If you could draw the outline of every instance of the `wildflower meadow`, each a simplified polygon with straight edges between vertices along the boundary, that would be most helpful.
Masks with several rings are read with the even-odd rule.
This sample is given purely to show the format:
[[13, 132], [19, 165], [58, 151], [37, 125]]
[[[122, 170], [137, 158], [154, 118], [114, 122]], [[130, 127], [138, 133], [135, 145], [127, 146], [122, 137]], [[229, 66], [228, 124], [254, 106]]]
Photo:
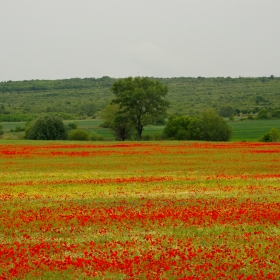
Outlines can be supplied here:
[[0, 147], [0, 279], [190, 279], [280, 279], [280, 143], [230, 142], [226, 143], [196, 142], [111, 142], [95, 143], [27, 141], [2, 141]]

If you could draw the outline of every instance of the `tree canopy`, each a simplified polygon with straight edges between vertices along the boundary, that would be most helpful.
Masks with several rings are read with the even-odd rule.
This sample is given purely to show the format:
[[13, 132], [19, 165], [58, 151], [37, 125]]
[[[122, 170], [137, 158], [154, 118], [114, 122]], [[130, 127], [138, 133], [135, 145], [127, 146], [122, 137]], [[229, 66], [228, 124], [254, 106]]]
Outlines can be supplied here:
[[158, 82], [146, 77], [127, 77], [129, 78], [121, 79], [117, 80], [113, 85], [111, 90], [116, 96], [112, 101], [113, 104], [118, 104], [119, 108], [118, 115], [124, 115], [129, 118], [129, 119], [134, 126], [137, 132], [137, 140], [141, 140], [142, 133], [144, 126], [156, 122], [157, 118], [159, 118], [166, 113], [169, 103], [166, 99], [166, 96], [168, 92], [168, 87]]
[[127, 113], [121, 113], [119, 109], [119, 105], [117, 104], [108, 104], [100, 114], [101, 118], [106, 121], [100, 126], [110, 128], [114, 133], [116, 137], [116, 140], [120, 140], [124, 141], [125, 140], [130, 139], [135, 131], [134, 127]]

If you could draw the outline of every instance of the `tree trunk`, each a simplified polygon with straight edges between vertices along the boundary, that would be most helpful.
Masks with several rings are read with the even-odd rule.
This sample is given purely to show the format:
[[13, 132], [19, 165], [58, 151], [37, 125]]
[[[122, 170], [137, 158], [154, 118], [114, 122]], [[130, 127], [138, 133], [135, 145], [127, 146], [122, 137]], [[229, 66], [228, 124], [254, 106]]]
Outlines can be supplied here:
[[141, 121], [138, 117], [137, 132], [137, 140], [140, 141], [141, 139], [143, 128], [143, 124], [142, 126]]

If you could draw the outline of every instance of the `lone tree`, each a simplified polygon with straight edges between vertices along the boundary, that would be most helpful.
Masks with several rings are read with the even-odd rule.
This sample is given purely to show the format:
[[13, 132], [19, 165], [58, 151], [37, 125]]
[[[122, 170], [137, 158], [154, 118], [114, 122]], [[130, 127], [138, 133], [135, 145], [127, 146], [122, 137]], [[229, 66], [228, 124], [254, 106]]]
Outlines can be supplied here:
[[143, 128], [146, 125], [154, 123], [157, 119], [161, 117], [165, 114], [168, 107], [170, 103], [166, 100], [166, 96], [168, 92], [168, 88], [157, 81], [155, 81], [147, 77], [137, 77], [133, 78], [128, 76], [128, 78], [122, 79], [117, 80], [113, 85], [111, 90], [117, 96], [112, 100], [112, 104], [119, 104], [119, 110], [118, 114], [127, 116], [131, 122], [134, 126], [137, 132], [137, 140], [141, 140]]

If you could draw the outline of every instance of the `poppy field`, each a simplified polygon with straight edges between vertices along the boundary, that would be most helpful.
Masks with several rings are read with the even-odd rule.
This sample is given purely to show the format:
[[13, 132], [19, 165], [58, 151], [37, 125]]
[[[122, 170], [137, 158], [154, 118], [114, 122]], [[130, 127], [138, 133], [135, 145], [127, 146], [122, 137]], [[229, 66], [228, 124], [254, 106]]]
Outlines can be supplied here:
[[280, 143], [231, 142], [227, 143], [195, 142], [111, 142], [95, 143], [27, 141], [2, 141], [0, 145], [0, 279], [276, 279], [280, 279]]

